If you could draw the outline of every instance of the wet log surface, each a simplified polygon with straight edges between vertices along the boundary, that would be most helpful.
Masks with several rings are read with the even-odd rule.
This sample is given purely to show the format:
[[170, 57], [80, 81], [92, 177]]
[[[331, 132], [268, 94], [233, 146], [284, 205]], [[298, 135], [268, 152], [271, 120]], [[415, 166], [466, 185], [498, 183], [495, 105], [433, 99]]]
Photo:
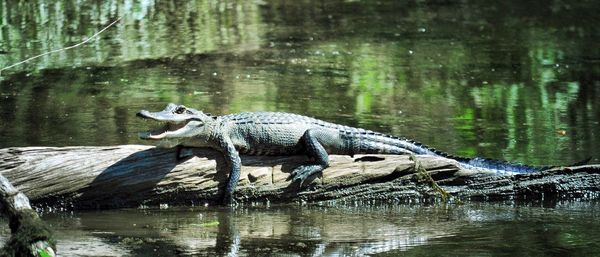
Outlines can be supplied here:
[[[192, 157], [179, 161], [175, 160], [175, 150], [136, 145], [100, 147], [32, 147], [0, 149], [0, 173], [7, 178], [37, 206], [76, 208], [105, 208], [155, 206], [160, 204], [183, 205], [195, 205], [212, 204], [217, 201], [228, 177], [228, 170], [220, 153], [209, 149], [185, 149]], [[402, 202], [438, 200], [440, 193], [431, 186], [431, 181], [415, 170], [415, 162], [407, 156], [381, 155], [343, 156], [333, 154], [330, 158], [330, 165], [321, 176], [302, 188], [288, 180], [290, 171], [307, 160], [305, 156], [271, 157], [242, 156], [242, 174], [235, 196], [238, 202], [295, 202], [393, 200]], [[516, 175], [494, 175], [475, 170], [462, 169], [455, 161], [438, 157], [416, 156], [416, 160], [439, 185], [454, 197], [463, 200], [492, 200], [598, 198], [600, 190], [600, 165], [593, 165], [558, 168], [542, 172]]]

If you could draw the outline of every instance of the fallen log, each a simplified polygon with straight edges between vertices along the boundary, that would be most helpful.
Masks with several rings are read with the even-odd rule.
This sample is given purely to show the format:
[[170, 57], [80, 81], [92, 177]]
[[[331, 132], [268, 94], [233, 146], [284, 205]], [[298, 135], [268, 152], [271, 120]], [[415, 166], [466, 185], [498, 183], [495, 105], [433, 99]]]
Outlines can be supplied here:
[[[307, 159], [303, 156], [242, 156], [242, 173], [235, 197], [238, 202], [276, 202], [365, 201], [377, 200], [409, 202], [439, 199], [439, 191], [415, 169], [416, 161], [424, 168], [429, 177], [454, 198], [466, 200], [491, 199], [495, 200], [518, 199], [531, 199], [598, 198], [600, 189], [600, 165], [591, 165], [558, 168], [537, 173], [514, 175], [492, 175], [476, 170], [465, 169], [453, 160], [439, 157], [419, 156], [413, 161], [409, 156], [389, 155], [365, 155], [349, 156], [331, 155], [330, 166], [323, 174], [301, 189], [287, 179], [291, 171]], [[216, 203], [227, 180], [228, 170], [220, 153], [210, 149], [185, 149], [193, 157], [177, 162], [174, 149], [163, 149], [139, 145], [123, 145], [100, 147], [30, 147], [0, 149], [0, 171], [17, 189], [26, 194], [35, 205], [53, 208], [105, 208], [155, 206], [162, 204], [181, 205], [200, 205]]]

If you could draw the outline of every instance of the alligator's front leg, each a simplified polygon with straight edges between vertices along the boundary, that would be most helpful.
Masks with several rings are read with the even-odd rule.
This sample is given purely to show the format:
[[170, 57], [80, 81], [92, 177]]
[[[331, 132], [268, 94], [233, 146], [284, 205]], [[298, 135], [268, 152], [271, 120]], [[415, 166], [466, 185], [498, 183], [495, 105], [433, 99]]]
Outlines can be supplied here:
[[234, 203], [233, 198], [233, 194], [235, 191], [238, 181], [240, 177], [241, 161], [239, 154], [237, 150], [229, 137], [225, 137], [220, 140], [219, 144], [224, 155], [224, 157], [230, 169], [228, 181], [223, 195], [222, 202], [225, 205], [230, 205]]
[[185, 147], [182, 145], [180, 144], [175, 146], [176, 150], [176, 160], [179, 162], [192, 155], [186, 156], [183, 155], [183, 151]]
[[291, 174], [294, 182], [299, 182], [300, 188], [305, 181], [305, 180], [314, 175], [323, 171], [329, 164], [329, 159], [328, 154], [323, 146], [324, 141], [332, 140], [332, 136], [329, 131], [320, 129], [308, 129], [303, 135], [301, 139], [308, 157], [314, 160], [313, 162], [303, 165], [295, 169]]

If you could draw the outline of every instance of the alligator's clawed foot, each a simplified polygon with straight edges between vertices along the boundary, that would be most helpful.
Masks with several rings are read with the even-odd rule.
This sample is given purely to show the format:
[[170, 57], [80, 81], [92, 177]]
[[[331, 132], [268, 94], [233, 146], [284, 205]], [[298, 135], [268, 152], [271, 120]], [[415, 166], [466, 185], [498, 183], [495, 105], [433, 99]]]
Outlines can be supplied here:
[[288, 180], [292, 180], [292, 183], [297, 183], [299, 184], [299, 188], [302, 188], [302, 186], [306, 181], [310, 181], [314, 176], [320, 173], [321, 173], [324, 168], [323, 166], [319, 165], [304, 165], [298, 167], [291, 172], [289, 177]]
[[177, 146], [176, 147], [176, 160], [179, 162], [194, 156], [193, 150], [189, 148], [184, 147], [184, 146], [179, 145]]

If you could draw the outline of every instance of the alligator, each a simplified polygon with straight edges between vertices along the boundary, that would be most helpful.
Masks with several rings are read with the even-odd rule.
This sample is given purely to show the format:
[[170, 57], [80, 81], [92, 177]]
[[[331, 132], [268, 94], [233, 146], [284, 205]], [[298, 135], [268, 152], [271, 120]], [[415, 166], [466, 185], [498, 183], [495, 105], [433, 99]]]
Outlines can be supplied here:
[[544, 170], [551, 167], [537, 167], [479, 158], [471, 158], [457, 157], [429, 147], [410, 139], [392, 136], [377, 132], [328, 122], [313, 118], [296, 114], [280, 112], [247, 112], [218, 116], [214, 116], [186, 106], [170, 103], [164, 110], [157, 112], [143, 110], [137, 113], [138, 117], [165, 123], [161, 128], [138, 134], [142, 140], [172, 140], [171, 145], [178, 145], [177, 158], [181, 157], [181, 147], [210, 147], [222, 152], [230, 169], [229, 176], [222, 199], [222, 204], [232, 204], [234, 192], [240, 176], [241, 155], [287, 155], [304, 154], [308, 156], [310, 161], [294, 169], [290, 175], [292, 182], [297, 182], [301, 185], [308, 179], [321, 173], [328, 165], [328, 154], [352, 155], [357, 154], [407, 154], [439, 156], [456, 160], [461, 165], [473, 168], [484, 169], [504, 174], [526, 173]]

